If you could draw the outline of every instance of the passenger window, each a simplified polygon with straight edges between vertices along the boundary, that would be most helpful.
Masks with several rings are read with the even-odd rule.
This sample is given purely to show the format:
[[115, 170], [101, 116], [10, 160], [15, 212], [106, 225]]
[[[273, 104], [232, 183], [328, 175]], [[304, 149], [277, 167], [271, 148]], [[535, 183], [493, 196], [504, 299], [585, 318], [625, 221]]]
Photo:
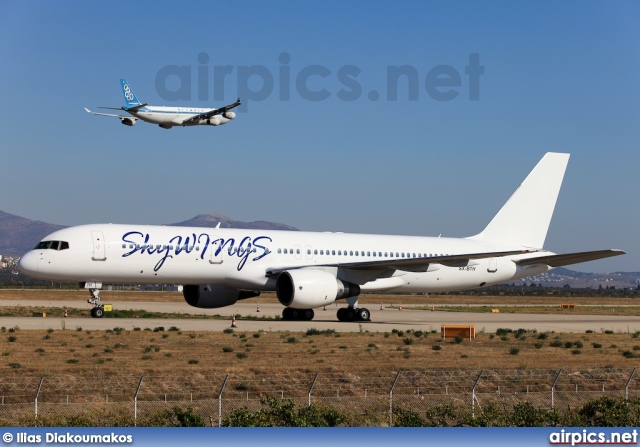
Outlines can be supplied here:
[[367, 252], [367, 256], [371, 256], [370, 252]]
[[296, 249], [296, 253], [299, 254], [300, 254], [300, 249]]
[[331, 254], [334, 255], [335, 255], [335, 250], [332, 250]]
[[314, 251], [314, 255], [318, 255], [318, 251], [316, 248]]
[[311, 250], [309, 249], [307, 249], [307, 254], [310, 255], [311, 255]]
[[320, 255], [324, 255], [324, 250], [320, 250]]
[[373, 252], [373, 256], [376, 257], [376, 252]]
[[277, 253], [280, 254], [281, 253], [281, 249], [279, 248], [278, 247]]

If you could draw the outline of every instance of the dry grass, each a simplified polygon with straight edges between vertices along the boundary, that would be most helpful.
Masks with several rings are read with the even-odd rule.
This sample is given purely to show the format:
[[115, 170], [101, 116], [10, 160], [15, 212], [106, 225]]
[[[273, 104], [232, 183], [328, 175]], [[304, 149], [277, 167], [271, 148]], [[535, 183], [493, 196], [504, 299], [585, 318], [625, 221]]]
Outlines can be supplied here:
[[[445, 368], [468, 369], [637, 367], [640, 356], [640, 338], [635, 334], [615, 333], [556, 334], [549, 332], [543, 340], [540, 334], [527, 333], [518, 339], [512, 334], [502, 337], [491, 334], [479, 334], [476, 340], [459, 343], [449, 340], [443, 341], [438, 334], [390, 333], [332, 333], [308, 336], [304, 333], [274, 332], [199, 332], [159, 330], [144, 327], [143, 320], [139, 331], [88, 331], [77, 328], [68, 321], [66, 330], [28, 331], [0, 332], [0, 371], [3, 377], [72, 375], [83, 376], [130, 374], [137, 375], [204, 375], [253, 371], [276, 374], [296, 372], [420, 370]], [[539, 304], [558, 305], [568, 302], [567, 298], [550, 297], [430, 296], [362, 295], [361, 305], [437, 304]], [[0, 290], [0, 300], [85, 300], [87, 291], [18, 290]], [[107, 301], [183, 302], [182, 294], [175, 292], [105, 292], [101, 295]], [[635, 305], [637, 300], [626, 298], [589, 298], [571, 297], [570, 302], [578, 304]], [[274, 294], [265, 294], [248, 302], [276, 302]], [[582, 313], [579, 308], [563, 312], [574, 314]], [[441, 346], [441, 350], [434, 350], [433, 345]], [[549, 346], [553, 341], [561, 347]]]
[[[71, 375], [80, 376], [107, 376], [120, 374], [183, 375], [245, 372], [249, 370], [273, 374], [297, 372], [356, 371], [388, 371], [448, 368], [462, 369], [565, 368], [636, 367], [640, 356], [640, 338], [635, 334], [616, 333], [554, 334], [541, 335], [536, 333], [526, 333], [518, 339], [512, 333], [502, 337], [491, 334], [480, 334], [476, 340], [457, 343], [452, 340], [443, 341], [438, 334], [394, 333], [333, 333], [314, 335], [284, 332], [193, 332], [143, 327], [140, 331], [117, 330], [91, 331], [74, 328], [44, 331], [5, 331], [0, 333], [0, 367], [3, 377]], [[441, 346], [441, 350], [434, 350], [433, 345]], [[553, 342], [562, 346], [556, 347], [549, 346]], [[622, 356], [625, 350], [630, 358]]]

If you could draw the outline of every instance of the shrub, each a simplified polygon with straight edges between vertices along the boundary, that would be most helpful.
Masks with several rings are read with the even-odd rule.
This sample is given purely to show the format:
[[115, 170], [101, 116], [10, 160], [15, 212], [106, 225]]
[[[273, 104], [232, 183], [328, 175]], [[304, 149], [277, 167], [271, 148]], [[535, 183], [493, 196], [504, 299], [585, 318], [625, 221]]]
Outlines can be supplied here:
[[592, 343], [593, 348], [600, 348], [603, 346], [599, 343], [593, 342], [595, 343]]
[[442, 349], [442, 346], [440, 345], [433, 345], [431, 350], [438, 351]]
[[562, 342], [561, 341], [556, 339], [556, 340], [551, 341], [549, 345], [552, 347], [560, 347], [562, 346]]
[[16, 336], [8, 336], [7, 338], [8, 342], [12, 343], [13, 341], [14, 343], [17, 339], [17, 337]]
[[249, 355], [243, 352], [238, 352], [236, 355], [237, 358], [242, 359], [249, 357], [247, 356]]
[[235, 350], [232, 347], [226, 346], [222, 348], [223, 352], [229, 353], [227, 352], [232, 352]]
[[287, 338], [287, 343], [297, 343], [298, 341], [296, 337], [295, 337], [292, 336]]
[[454, 339], [454, 340], [456, 344], [460, 344], [464, 341], [463, 337], [462, 337], [459, 335], [457, 335]]
[[516, 347], [511, 347], [509, 350], [509, 354], [512, 355], [518, 355], [520, 351], [520, 349]]
[[412, 345], [414, 342], [414, 338], [410, 337], [404, 337], [403, 339], [403, 343], [406, 345]]
[[195, 359], [190, 359], [188, 362], [188, 364], [198, 364], [199, 361]]

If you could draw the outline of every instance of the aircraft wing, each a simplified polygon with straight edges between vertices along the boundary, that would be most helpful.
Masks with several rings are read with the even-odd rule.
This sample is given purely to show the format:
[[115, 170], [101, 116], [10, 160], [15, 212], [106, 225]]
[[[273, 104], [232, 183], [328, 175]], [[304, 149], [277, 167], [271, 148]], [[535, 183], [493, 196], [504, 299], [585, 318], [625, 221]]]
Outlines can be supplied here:
[[217, 115], [220, 115], [242, 104], [239, 97], [237, 101], [229, 105], [216, 109], [215, 109], [190, 117], [183, 121], [183, 125], [192, 122], [210, 118]]
[[[139, 120], [136, 118], [130, 115], [125, 115], [111, 114], [95, 112], [91, 111], [87, 108], [85, 108], [85, 111], [91, 114], [95, 115], [106, 116], [117, 117], [121, 119]], [[120, 109], [113, 109], [116, 110], [122, 110]]]
[[610, 249], [612, 250], [604, 250], [585, 252], [581, 252], [565, 254], [556, 254], [545, 256], [527, 258], [513, 261], [518, 265], [522, 266], [540, 264], [545, 264], [551, 267], [559, 267], [584, 262], [625, 254], [623, 250]]
[[[491, 252], [441, 256], [414, 258], [392, 259], [388, 259], [377, 261], [354, 262], [344, 263], [321, 264], [313, 265], [313, 267], [337, 267], [358, 270], [399, 270], [419, 272], [426, 272], [430, 264], [439, 264], [451, 267], [460, 267], [472, 265], [474, 259], [479, 259], [510, 256], [532, 253], [529, 249], [513, 251]], [[289, 270], [310, 267], [308, 266], [297, 266], [293, 267], [286, 267], [270, 268], [266, 270], [265, 277], [275, 276], [284, 271]]]

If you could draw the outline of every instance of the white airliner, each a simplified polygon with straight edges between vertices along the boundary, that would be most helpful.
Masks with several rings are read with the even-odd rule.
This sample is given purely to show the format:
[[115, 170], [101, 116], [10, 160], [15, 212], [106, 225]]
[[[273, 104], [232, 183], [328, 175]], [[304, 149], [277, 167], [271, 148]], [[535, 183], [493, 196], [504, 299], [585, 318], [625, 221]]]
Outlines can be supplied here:
[[18, 267], [21, 272], [37, 278], [62, 281], [78, 281], [91, 292], [92, 316], [103, 317], [103, 307], [98, 294], [103, 283], [182, 284], [184, 297], [189, 305], [201, 308], [214, 308], [232, 305], [238, 300], [256, 296], [262, 291], [275, 291], [280, 302], [284, 307], [282, 318], [312, 320], [315, 309], [345, 298], [348, 306], [337, 311], [339, 321], [369, 321], [370, 310], [358, 307], [358, 295], [362, 292], [416, 293], [453, 291], [493, 285], [545, 272], [556, 267], [624, 254], [622, 250], [605, 250], [564, 254], [556, 254], [542, 249], [570, 154], [547, 153], [481, 233], [467, 238], [424, 237], [262, 230], [102, 224], [76, 226], [57, 231], [44, 238], [35, 248], [20, 259]]
[[146, 103], [141, 103], [133, 92], [126, 79], [120, 79], [126, 105], [120, 108], [104, 107], [99, 108], [125, 111], [130, 115], [122, 115], [93, 112], [85, 108], [88, 113], [95, 115], [115, 117], [119, 118], [122, 124], [129, 126], [134, 126], [138, 119], [149, 123], [156, 124], [165, 129], [170, 129], [175, 126], [186, 126], [205, 125], [218, 126], [227, 123], [236, 117], [236, 113], [229, 111], [241, 104], [239, 97], [236, 102], [218, 109], [212, 108], [178, 107], [152, 106]]

